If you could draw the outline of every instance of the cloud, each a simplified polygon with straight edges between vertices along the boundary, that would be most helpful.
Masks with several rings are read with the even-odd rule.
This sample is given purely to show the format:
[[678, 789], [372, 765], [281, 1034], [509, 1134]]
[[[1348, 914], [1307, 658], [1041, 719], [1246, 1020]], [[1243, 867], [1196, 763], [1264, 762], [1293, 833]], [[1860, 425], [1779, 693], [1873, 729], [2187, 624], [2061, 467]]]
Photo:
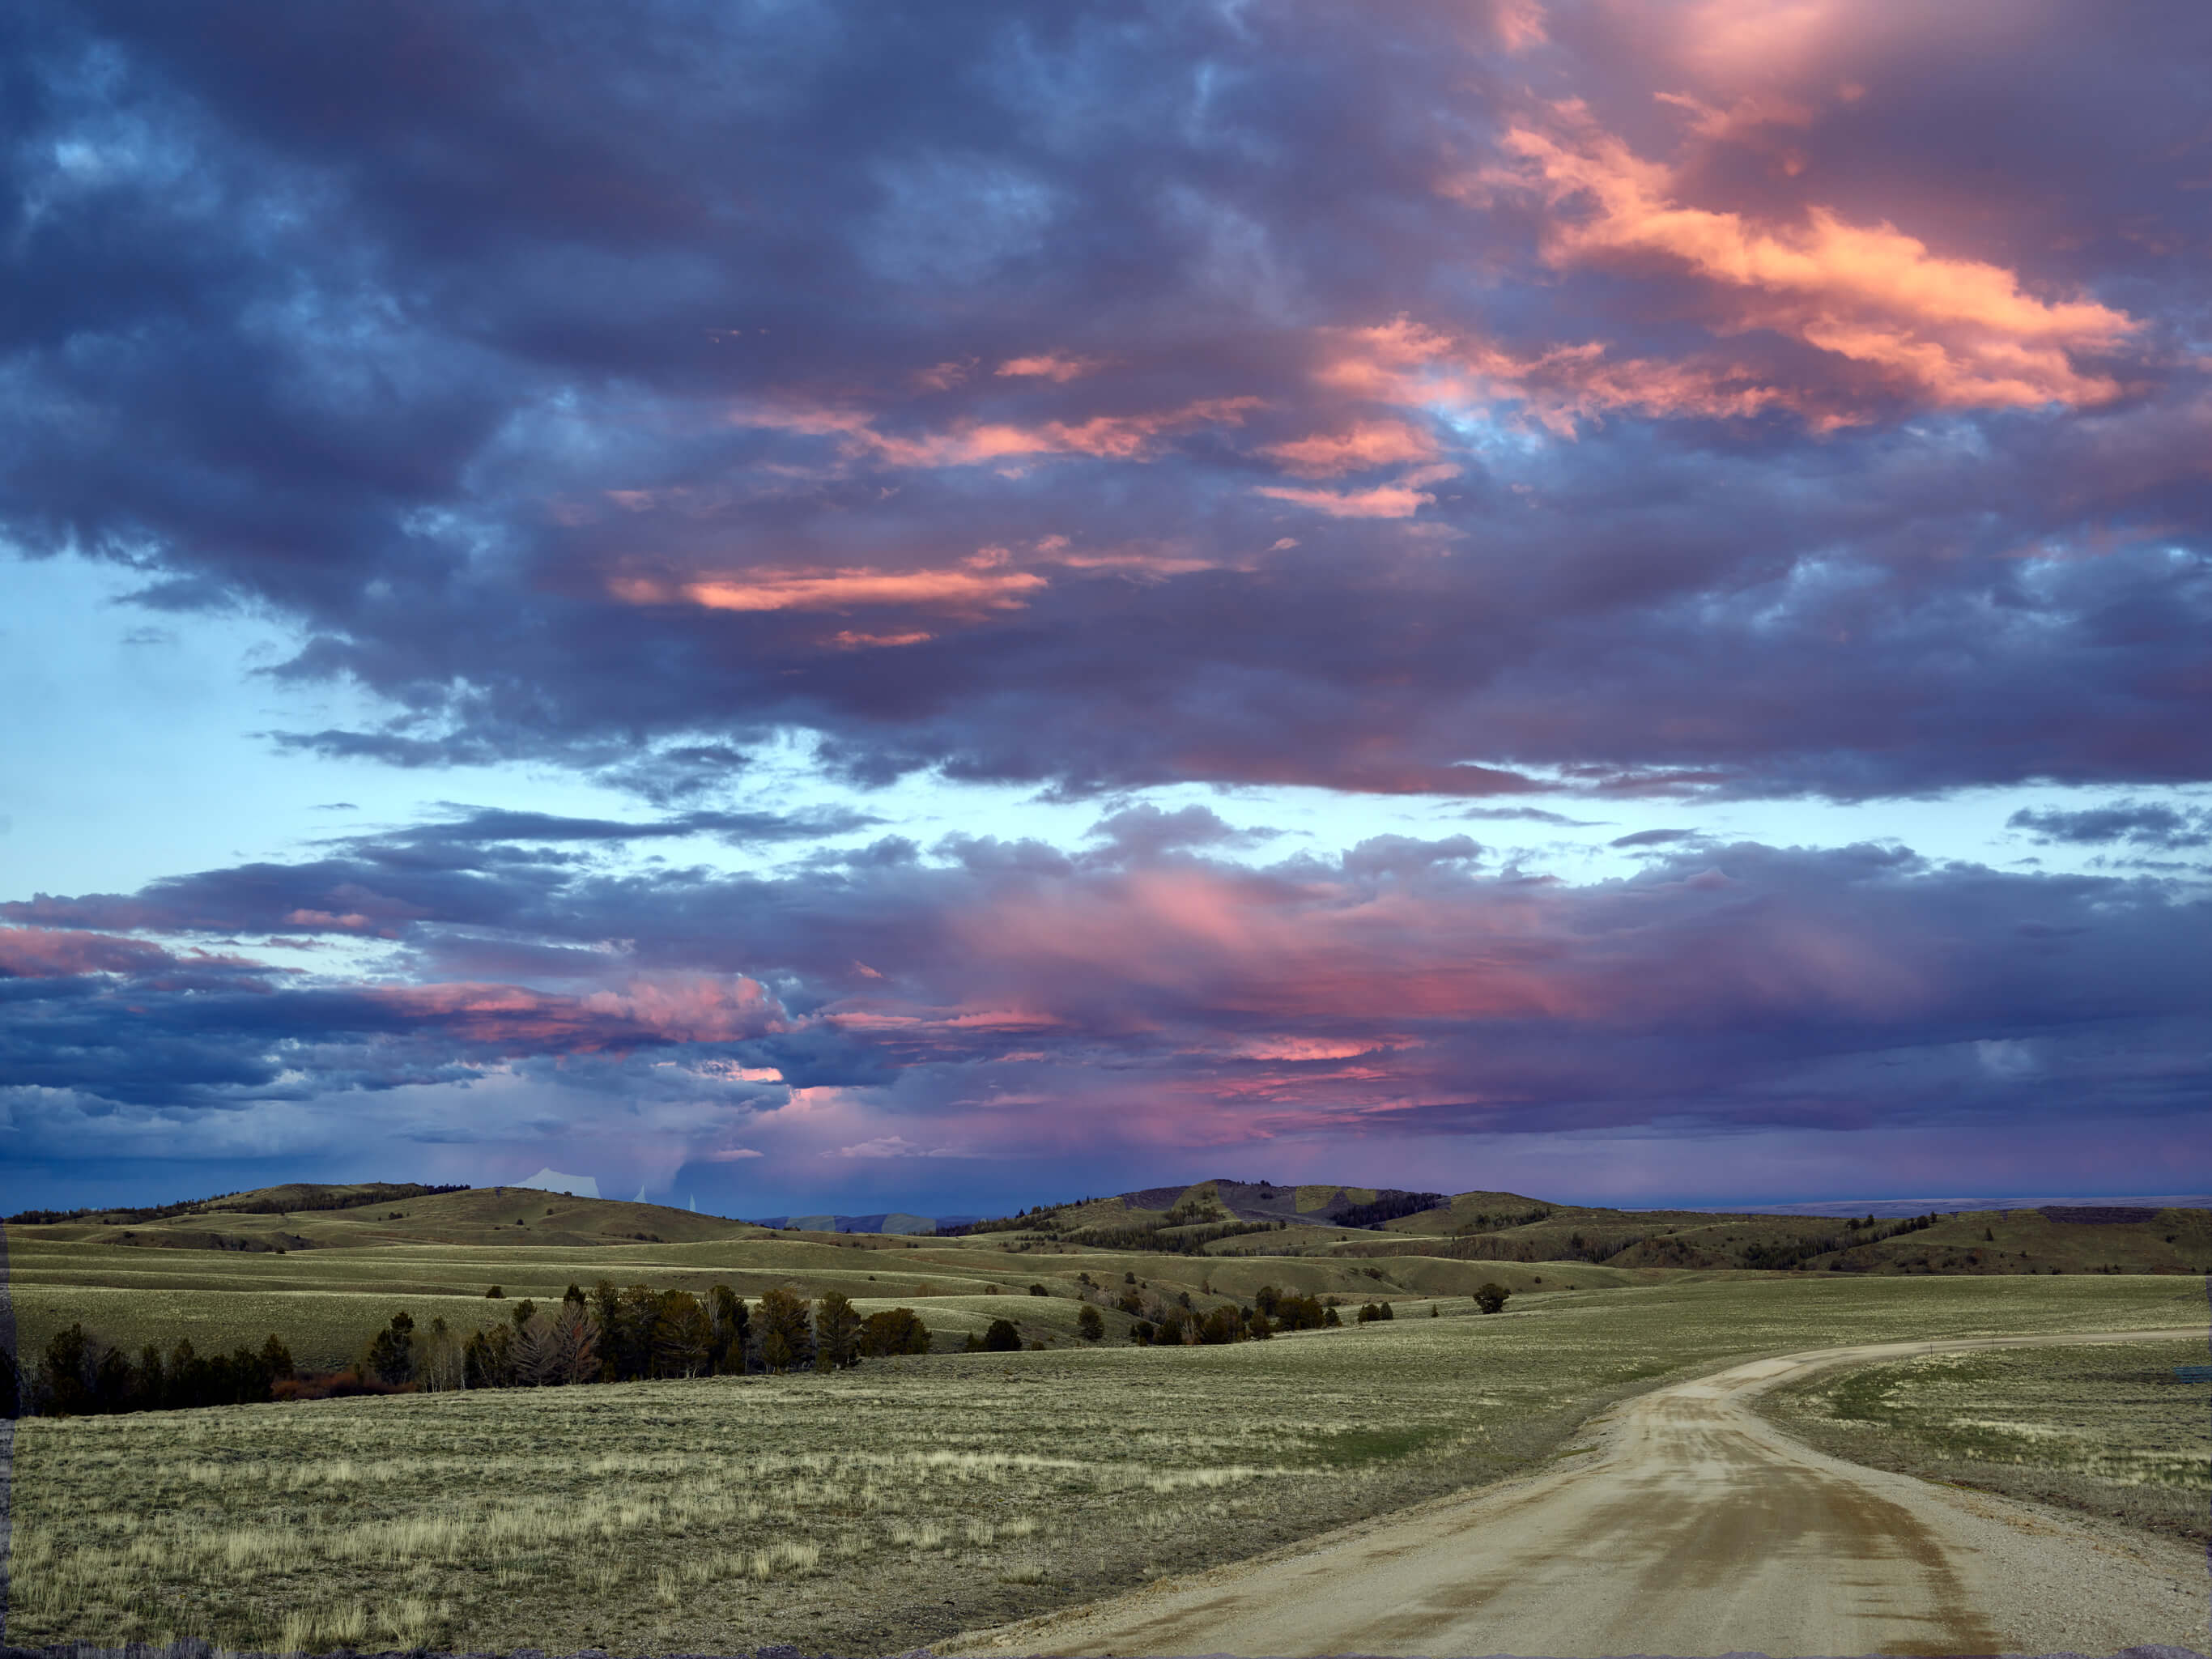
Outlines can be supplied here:
[[905, 605], [969, 612], [1021, 608], [1028, 595], [1047, 585], [1047, 579], [1033, 572], [992, 568], [988, 562], [981, 567], [890, 571], [856, 568], [816, 574], [766, 571], [665, 584], [648, 578], [619, 578], [609, 584], [617, 598], [635, 605], [687, 603], [715, 611], [765, 612], [788, 611], [842, 611], [859, 607]]
[[1324, 433], [1264, 447], [1263, 452], [1283, 463], [1289, 470], [1304, 476], [1328, 477], [1381, 465], [1433, 460], [1438, 451], [1430, 434], [1402, 422], [1363, 422], [1340, 433]]
[[1038, 377], [1060, 384], [1094, 373], [1104, 365], [1103, 359], [1044, 353], [1012, 358], [1001, 363], [994, 372], [999, 377]]
[[1886, 223], [1851, 224], [1827, 205], [1808, 204], [1796, 224], [1761, 225], [1740, 210], [1698, 209], [1676, 200], [1677, 180], [1665, 166], [1641, 159], [1575, 103], [1556, 107], [1547, 125], [1514, 125], [1504, 143], [1553, 211], [1545, 230], [1544, 257], [1553, 264], [1668, 261], [1711, 285], [1719, 308], [1714, 326], [1727, 332], [1768, 328], [1871, 369], [1884, 384], [1926, 407], [1948, 409], [2104, 404], [2118, 397], [2121, 385], [2112, 375], [2077, 368], [2075, 360], [2112, 352], [2142, 325], [2127, 313], [2086, 297], [2044, 300], [2023, 291], [2018, 274], [1988, 262], [1936, 255], [1923, 241]]
[[2070, 810], [2022, 808], [2008, 818], [2006, 827], [2027, 831], [2040, 842], [2095, 845], [2116, 842], [2170, 850], [2212, 845], [2212, 810], [2132, 801], [2101, 807]]
[[[520, 1089], [544, 1146], [568, 1147], [633, 1110], [662, 1115], [626, 1130], [632, 1155], [710, 1167], [805, 1155], [844, 1164], [918, 1157], [1160, 1156], [1311, 1139], [1493, 1138], [1577, 1128], [1646, 1135], [1844, 1133], [1875, 1124], [2058, 1124], [2094, 1109], [2148, 1121], [2192, 1110], [2205, 1085], [2201, 1026], [2212, 976], [2201, 897], [2157, 881], [2011, 873], [1923, 860], [1897, 847], [1808, 849], [1657, 843], [1636, 876], [1575, 884], [1496, 868], [1469, 837], [1375, 836], [1341, 854], [1244, 863], [1256, 842], [1206, 809], [1133, 804], [1102, 818], [1091, 850], [953, 836], [929, 854], [757, 873], [486, 860], [460, 872], [424, 862], [410, 831], [350, 842], [339, 858], [201, 872], [127, 895], [17, 902], [0, 934], [0, 1070], [12, 1088], [51, 1091], [16, 1114], [27, 1148], [58, 1152], [93, 1112], [158, 1110], [179, 1125], [250, 1109], [300, 1146], [386, 1136], [403, 1101], [447, 1098], [443, 1132], [481, 1140]], [[258, 928], [310, 891], [388, 884], [386, 956], [311, 976], [150, 944], [129, 930]]]
[[833, 1156], [846, 1158], [871, 1159], [959, 1157], [965, 1155], [945, 1148], [924, 1148], [907, 1140], [902, 1136], [892, 1134], [838, 1148]]
[[1417, 488], [1416, 480], [1411, 477], [1402, 481], [1359, 490], [1339, 491], [1281, 486], [1259, 486], [1255, 492], [1261, 495], [1292, 503], [1339, 519], [1407, 519], [1434, 502], [1437, 497]]
[[1265, 406], [1264, 399], [1246, 395], [1199, 399], [1176, 408], [1120, 415], [1097, 414], [1074, 420], [1053, 420], [1029, 425], [1004, 422], [967, 422], [945, 431], [910, 436], [878, 432], [872, 417], [860, 412], [816, 407], [761, 408], [732, 416], [736, 423], [817, 436], [837, 435], [845, 455], [899, 468], [964, 467], [1038, 456], [1073, 455], [1123, 462], [1147, 461], [1161, 438], [1207, 425], [1240, 426], [1252, 411]]
[[[25, 78], [5, 184], [27, 204], [0, 433], [9, 546], [131, 571], [136, 610], [183, 636], [206, 614], [254, 614], [301, 641], [267, 678], [287, 694], [342, 684], [373, 712], [271, 734], [286, 754], [416, 770], [526, 763], [625, 787], [664, 815], [715, 805], [759, 753], [797, 740], [842, 782], [988, 779], [1069, 799], [1188, 784], [1482, 796], [1566, 780], [1570, 788], [1865, 800], [2033, 782], [2140, 793], [2203, 781], [2212, 761], [2200, 714], [2212, 389], [2197, 356], [2203, 102], [2168, 67], [2202, 57], [2207, 25], [2192, 8], [2154, 6], [2128, 31], [2064, 8], [1411, 4], [1382, 29], [1349, 12], [1172, 9], [1047, 31], [996, 5], [848, 27], [851, 8], [655, 8], [535, 29], [466, 0], [441, 12], [441, 78], [359, 17], [39, 7], [0, 26]], [[406, 919], [288, 874], [286, 914], [364, 918], [380, 938]]]

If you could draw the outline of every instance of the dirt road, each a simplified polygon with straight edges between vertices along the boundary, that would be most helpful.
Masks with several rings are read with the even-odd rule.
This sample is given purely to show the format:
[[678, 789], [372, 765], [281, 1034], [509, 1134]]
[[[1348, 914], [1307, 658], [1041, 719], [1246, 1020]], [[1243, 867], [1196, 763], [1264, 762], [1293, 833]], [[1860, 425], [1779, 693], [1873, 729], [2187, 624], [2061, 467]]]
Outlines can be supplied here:
[[2203, 1336], [2193, 1330], [1896, 1343], [1823, 1350], [1747, 1364], [1626, 1401], [1591, 1427], [1584, 1452], [1539, 1475], [1343, 1531], [1266, 1557], [1071, 1611], [935, 1644], [938, 1653], [1153, 1656], [1492, 1655], [1950, 1655], [2112, 1651], [2132, 1644], [2171, 1644], [2207, 1651], [2208, 1579], [2203, 1553], [2019, 1503], [1855, 1466], [1813, 1451], [1753, 1413], [1754, 1395], [1819, 1367], [1978, 1348]]

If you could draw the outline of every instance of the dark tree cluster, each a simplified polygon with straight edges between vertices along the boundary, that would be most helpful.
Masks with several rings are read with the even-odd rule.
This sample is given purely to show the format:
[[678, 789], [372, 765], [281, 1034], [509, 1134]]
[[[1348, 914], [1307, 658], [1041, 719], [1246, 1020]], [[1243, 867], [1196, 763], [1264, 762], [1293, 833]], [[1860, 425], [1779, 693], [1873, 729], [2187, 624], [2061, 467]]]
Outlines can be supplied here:
[[8, 1413], [67, 1416], [376, 1394], [550, 1386], [850, 1367], [866, 1358], [928, 1353], [933, 1334], [911, 1309], [892, 1308], [863, 1318], [845, 1295], [833, 1291], [811, 1303], [787, 1290], [771, 1290], [750, 1307], [727, 1285], [715, 1285], [703, 1296], [603, 1281], [589, 1293], [572, 1284], [560, 1303], [542, 1309], [531, 1298], [514, 1302], [506, 1317], [463, 1334], [436, 1317], [424, 1329], [403, 1309], [362, 1345], [353, 1364], [337, 1371], [301, 1375], [282, 1340], [272, 1334], [262, 1349], [202, 1358], [184, 1340], [165, 1354], [150, 1345], [135, 1360], [77, 1325], [57, 1335], [29, 1377], [19, 1378], [12, 1357], [0, 1370], [0, 1401]]
[[200, 1356], [188, 1340], [180, 1340], [166, 1352], [149, 1343], [133, 1358], [77, 1323], [54, 1335], [23, 1389], [9, 1359], [7, 1393], [15, 1396], [10, 1412], [55, 1417], [87, 1416], [262, 1402], [273, 1399], [275, 1387], [295, 1375], [293, 1359], [285, 1345], [272, 1334], [258, 1351], [241, 1346], [231, 1353]]
[[1377, 1229], [1389, 1221], [1445, 1206], [1449, 1201], [1445, 1195], [1437, 1193], [1384, 1190], [1371, 1202], [1351, 1205], [1339, 1213], [1334, 1224], [1351, 1228]]
[[1335, 1310], [1315, 1296], [1285, 1293], [1273, 1285], [1263, 1285], [1255, 1295], [1255, 1310], [1271, 1322], [1275, 1329], [1291, 1331], [1311, 1329], [1341, 1324]]

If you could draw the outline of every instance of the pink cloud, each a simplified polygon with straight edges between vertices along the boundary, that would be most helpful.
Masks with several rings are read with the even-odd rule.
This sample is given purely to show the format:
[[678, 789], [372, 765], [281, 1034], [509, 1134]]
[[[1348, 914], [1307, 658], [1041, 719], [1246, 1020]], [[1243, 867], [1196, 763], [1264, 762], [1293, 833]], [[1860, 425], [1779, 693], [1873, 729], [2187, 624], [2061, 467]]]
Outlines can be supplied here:
[[288, 925], [321, 931], [368, 932], [375, 930], [375, 924], [372, 919], [359, 912], [339, 913], [301, 908], [283, 915], [282, 921]]
[[[0, 978], [57, 978], [97, 973], [144, 975], [177, 965], [179, 960], [165, 949], [147, 942], [98, 933], [0, 927]], [[207, 963], [236, 965], [239, 958], [209, 958]]]
[[1318, 434], [1305, 438], [1265, 447], [1261, 453], [1273, 456], [1294, 472], [1305, 477], [1330, 477], [1376, 466], [1433, 460], [1437, 452], [1434, 441], [1425, 431], [1400, 421], [1359, 422], [1342, 432]]
[[846, 650], [896, 647], [925, 642], [936, 636], [926, 629], [883, 634], [873, 634], [847, 630], [842, 630], [830, 637], [830, 643], [836, 648]]
[[1049, 353], [1013, 358], [1001, 363], [994, 373], [1000, 377], [1042, 377], [1059, 385], [1090, 374], [1105, 366], [1104, 360]]
[[786, 1029], [781, 1007], [758, 982], [744, 976], [670, 975], [635, 980], [622, 991], [600, 991], [579, 997], [549, 994], [520, 986], [459, 981], [371, 988], [367, 996], [410, 1019], [448, 1026], [471, 1041], [519, 1048], [621, 1049], [642, 1042], [725, 1042]]
[[1395, 482], [1360, 490], [1343, 491], [1285, 486], [1257, 486], [1255, 494], [1291, 502], [1337, 519], [1402, 519], [1413, 517], [1423, 506], [1431, 504], [1437, 498], [1419, 487], [1455, 475], [1456, 469], [1447, 465], [1417, 469]]

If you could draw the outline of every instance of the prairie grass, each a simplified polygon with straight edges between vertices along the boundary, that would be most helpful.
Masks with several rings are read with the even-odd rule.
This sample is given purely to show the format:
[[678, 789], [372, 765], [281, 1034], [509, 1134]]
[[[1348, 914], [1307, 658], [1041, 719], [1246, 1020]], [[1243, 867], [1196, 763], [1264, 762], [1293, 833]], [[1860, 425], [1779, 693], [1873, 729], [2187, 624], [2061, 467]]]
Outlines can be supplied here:
[[[2199, 1287], [2174, 1279], [1728, 1279], [1518, 1299], [1501, 1316], [1403, 1320], [1213, 1349], [1104, 1348], [878, 1361], [839, 1374], [352, 1399], [21, 1424], [16, 1445], [11, 1638], [24, 1643], [202, 1637], [236, 1650], [301, 1651], [425, 1644], [450, 1649], [728, 1652], [787, 1642], [811, 1652], [901, 1652], [944, 1635], [1262, 1550], [1331, 1526], [1512, 1472], [1553, 1453], [1594, 1410], [1626, 1395], [1740, 1358], [1856, 1340], [2179, 1325], [2202, 1316]], [[1979, 1405], [1951, 1414], [2027, 1421], [1985, 1390]]]
[[2203, 1341], [2014, 1350], [1930, 1357], [1818, 1376], [1766, 1396], [1761, 1407], [1775, 1422], [1832, 1454], [1876, 1467], [2070, 1507], [2149, 1529], [2204, 1541], [2212, 1497], [2212, 1438], [2205, 1388], [2177, 1382], [2173, 1367], [2204, 1362]]

